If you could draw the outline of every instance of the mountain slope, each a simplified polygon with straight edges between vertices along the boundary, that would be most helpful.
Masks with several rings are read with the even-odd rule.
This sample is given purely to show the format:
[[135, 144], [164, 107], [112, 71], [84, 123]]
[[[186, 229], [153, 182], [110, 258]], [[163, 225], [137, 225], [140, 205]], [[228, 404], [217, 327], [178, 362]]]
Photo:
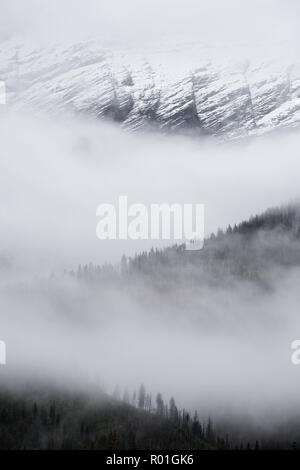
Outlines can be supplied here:
[[[123, 258], [121, 264], [121, 271], [122, 283], [133, 284], [133, 293], [139, 282], [154, 286], [159, 291], [164, 287], [168, 295], [172, 292], [176, 292], [178, 288], [192, 288], [196, 285], [200, 287], [209, 284], [224, 286], [236, 281], [247, 280], [266, 287], [272, 284], [275, 272], [279, 270], [298, 268], [300, 264], [300, 210], [298, 205], [292, 205], [270, 209], [233, 227], [229, 226], [225, 231], [220, 230], [206, 239], [202, 250], [189, 252], [185, 250], [184, 245], [177, 245], [158, 250], [151, 249], [150, 252], [144, 252], [137, 254], [132, 258]], [[79, 266], [77, 273], [71, 272], [72, 276], [82, 279], [96, 282], [115, 281], [121, 276], [111, 265], [98, 266]]]
[[223, 139], [234, 139], [252, 135], [258, 135], [275, 129], [299, 125], [300, 120], [300, 62], [279, 58], [275, 55], [272, 59], [268, 51], [256, 59], [248, 59], [248, 49], [239, 51], [239, 58], [231, 59], [226, 48], [215, 49], [192, 43], [141, 50], [137, 49], [103, 48], [98, 42], [87, 42], [64, 47], [60, 46], [43, 49], [16, 42], [7, 41], [0, 44], [0, 78], [6, 81], [8, 93], [8, 103], [18, 107], [33, 106], [56, 114], [62, 110], [99, 117], [106, 117], [119, 122], [126, 129], [132, 131], [150, 128], [172, 131], [193, 132], [197, 135], [210, 135], [219, 136]]
[[[210, 421], [206, 426], [198, 421], [197, 415], [192, 419], [189, 414], [183, 411], [177, 411], [177, 417], [161, 415], [154, 409], [151, 411], [134, 407], [119, 400], [114, 399], [102, 393], [96, 398], [78, 393], [71, 393], [59, 390], [46, 392], [42, 387], [34, 391], [26, 390], [22, 397], [19, 393], [0, 391], [0, 450], [27, 450], [31, 449], [48, 450], [77, 450], [150, 449], [214, 449], [217, 440]], [[223, 448], [225, 443], [223, 438]]]

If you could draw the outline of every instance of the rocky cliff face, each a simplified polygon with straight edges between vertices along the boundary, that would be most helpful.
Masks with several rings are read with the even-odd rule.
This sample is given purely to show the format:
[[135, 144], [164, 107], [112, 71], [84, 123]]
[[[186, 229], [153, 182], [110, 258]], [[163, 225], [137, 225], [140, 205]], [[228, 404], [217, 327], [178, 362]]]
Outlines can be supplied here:
[[167, 47], [149, 51], [128, 50], [115, 48], [105, 49], [95, 42], [71, 45], [67, 47], [37, 48], [6, 41], [0, 45], [0, 79], [5, 80], [7, 87], [7, 102], [15, 107], [27, 106], [44, 109], [55, 114], [62, 110], [91, 115], [101, 118], [106, 117], [118, 122], [127, 130], [134, 131], [149, 128], [218, 136], [224, 139], [236, 139], [251, 135], [257, 135], [279, 128], [295, 126], [300, 123], [300, 62], [295, 61], [272, 59], [268, 56], [253, 60], [247, 58], [247, 52], [237, 60], [228, 59], [226, 49], [219, 50], [219, 54], [207, 47], [191, 44], [178, 47]]

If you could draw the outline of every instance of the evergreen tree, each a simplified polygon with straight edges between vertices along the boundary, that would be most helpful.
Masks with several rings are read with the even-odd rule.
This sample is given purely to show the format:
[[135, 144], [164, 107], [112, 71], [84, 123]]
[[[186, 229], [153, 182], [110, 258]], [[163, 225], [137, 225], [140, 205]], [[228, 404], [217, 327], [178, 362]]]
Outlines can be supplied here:
[[159, 414], [161, 416], [165, 415], [164, 414], [164, 401], [163, 401], [161, 393], [158, 393], [156, 399], [156, 406], [157, 414]]
[[144, 409], [145, 405], [146, 391], [145, 386], [142, 384], [140, 387], [139, 391], [138, 400], [138, 406], [139, 408]]

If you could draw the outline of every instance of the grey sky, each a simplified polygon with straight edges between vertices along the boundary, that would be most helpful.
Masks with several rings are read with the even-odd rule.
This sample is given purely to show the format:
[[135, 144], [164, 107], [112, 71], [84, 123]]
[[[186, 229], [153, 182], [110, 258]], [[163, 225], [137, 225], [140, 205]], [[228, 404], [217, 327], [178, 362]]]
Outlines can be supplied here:
[[142, 0], [112, 0], [108, 1], [98, 0], [51, 0], [51, 2], [43, 0], [2, 0], [0, 26], [2, 37], [15, 33], [22, 33], [33, 36], [40, 41], [49, 41], [74, 38], [79, 39], [87, 35], [98, 36], [106, 42], [138, 43], [155, 39], [175, 37], [190, 34], [194, 39], [227, 42], [295, 40], [298, 36], [299, 1], [294, 0], [209, 0], [154, 0], [150, 1]]

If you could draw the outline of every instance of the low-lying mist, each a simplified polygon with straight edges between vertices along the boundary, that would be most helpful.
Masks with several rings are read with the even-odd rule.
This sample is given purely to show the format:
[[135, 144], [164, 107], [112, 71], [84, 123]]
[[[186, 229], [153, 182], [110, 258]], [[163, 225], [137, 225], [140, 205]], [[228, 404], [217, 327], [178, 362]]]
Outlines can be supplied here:
[[299, 388], [300, 372], [291, 362], [291, 342], [298, 337], [299, 270], [279, 271], [271, 290], [265, 291], [253, 284], [235, 280], [230, 289], [213, 287], [200, 284], [198, 288], [183, 287], [176, 297], [175, 292], [159, 291], [151, 284], [124, 286], [113, 283], [91, 284], [66, 276], [1, 288], [1, 334], [7, 345], [7, 366], [1, 370], [2, 378], [12, 380], [18, 384], [42, 381], [55, 385], [93, 392], [100, 387], [111, 393], [117, 383], [123, 392], [127, 387], [131, 393], [143, 382], [152, 393], [160, 391], [168, 400], [173, 394], [180, 406], [199, 410], [204, 417], [211, 415], [214, 419], [232, 415], [249, 415], [260, 427], [282, 418], [294, 417], [299, 404]]
[[209, 140], [203, 142], [196, 139], [155, 134], [139, 135], [128, 135], [117, 127], [110, 124], [92, 120], [74, 119], [64, 117], [54, 120], [41, 116], [21, 115], [3, 108], [0, 123], [1, 132], [0, 211], [1, 219], [0, 252], [5, 281], [12, 273], [37, 275], [63, 271], [84, 263], [118, 262], [123, 253], [130, 255], [151, 247], [172, 244], [172, 242], [97, 240], [96, 235], [96, 210], [99, 204], [108, 202], [117, 205], [120, 194], [128, 196], [128, 204], [142, 203], [148, 206], [153, 203], [205, 203], [205, 230], [207, 234], [229, 224], [234, 224], [266, 209], [299, 198], [298, 176], [299, 162], [297, 152], [299, 137], [295, 132], [257, 139], [247, 143], [222, 145]]
[[7, 345], [7, 365], [0, 370], [3, 379], [17, 383], [44, 380], [55, 384], [94, 390], [100, 385], [111, 392], [117, 383], [123, 389], [136, 390], [142, 382], [151, 392], [161, 391], [167, 400], [173, 395], [180, 405], [220, 419], [227, 414], [250, 417], [258, 426], [267, 427], [276, 421], [294, 416], [299, 404], [300, 370], [291, 363], [291, 342], [298, 337], [299, 271], [298, 267], [273, 270], [269, 289], [263, 289], [254, 283], [237, 279], [228, 285], [203, 283], [191, 286], [177, 283], [173, 289], [159, 289], [143, 279], [126, 285], [123, 281], [89, 284], [62, 272], [87, 263], [118, 263], [123, 253], [130, 256], [139, 251], [152, 248], [153, 242], [101, 241], [96, 238], [96, 208], [101, 202], [117, 203], [119, 195], [126, 194], [131, 203], [192, 202], [204, 203], [206, 208], [206, 233], [238, 222], [269, 207], [299, 198], [299, 161], [297, 153], [300, 137], [295, 133], [283, 134], [239, 144], [222, 146], [210, 140], [200, 142], [192, 138], [155, 135], [127, 135], [110, 124], [61, 117], [54, 122], [42, 116], [31, 118], [7, 112], [1, 116], [0, 207], [1, 226], [0, 241], [1, 269], [0, 310], [1, 326], [0, 335]]

